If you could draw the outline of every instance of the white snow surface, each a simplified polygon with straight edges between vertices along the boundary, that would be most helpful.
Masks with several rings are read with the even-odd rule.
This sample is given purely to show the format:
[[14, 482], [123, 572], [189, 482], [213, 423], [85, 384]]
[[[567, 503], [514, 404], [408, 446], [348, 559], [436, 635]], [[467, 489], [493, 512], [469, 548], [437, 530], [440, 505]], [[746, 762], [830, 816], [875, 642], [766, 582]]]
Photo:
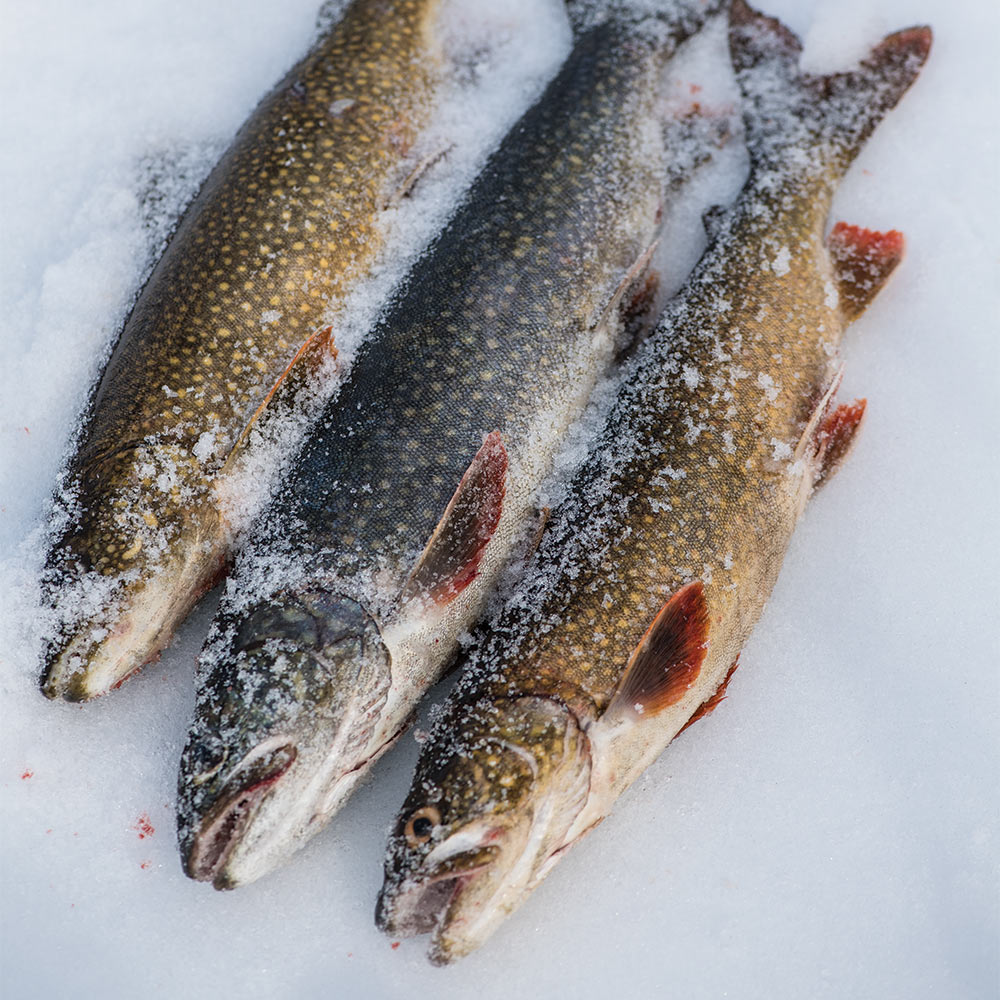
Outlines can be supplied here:
[[[931, 22], [936, 43], [922, 77], [871, 139], [839, 191], [832, 218], [906, 233], [907, 259], [845, 342], [843, 398], [868, 396], [866, 428], [847, 465], [811, 504], [792, 544], [777, 588], [720, 709], [677, 741], [480, 952], [445, 970], [425, 964], [426, 938], [395, 945], [372, 925], [386, 834], [409, 784], [418, 746], [404, 738], [335, 821], [283, 870], [230, 894], [185, 879], [175, 849], [173, 803], [177, 763], [193, 702], [193, 666], [217, 598], [206, 598], [160, 661], [112, 695], [85, 707], [44, 701], [37, 688], [36, 591], [48, 498], [90, 385], [176, 211], [260, 97], [305, 50], [312, 38], [317, 0], [37, 1], [0, 3], [0, 220], [0, 889], [0, 993], [5, 997], [516, 998], [524, 997], [987, 998], [998, 994], [998, 614], [998, 286], [998, 6], [981, 0], [770, 0], [765, 7], [804, 37], [808, 69], [826, 72], [843, 67], [891, 29]], [[493, 42], [520, 23], [523, 77], [553, 68], [568, 44], [553, 2], [462, 0], [466, 31], [479, 12], [494, 19]], [[672, 220], [666, 266], [674, 287], [701, 249], [700, 209], [736, 191], [743, 158], [730, 149]], [[729, 88], [718, 30], [703, 43], [705, 58], [680, 65], [676, 93], [691, 81]], [[512, 114], [507, 91], [478, 106], [477, 116]], [[156, 197], [143, 201], [141, 186], [157, 176]]]

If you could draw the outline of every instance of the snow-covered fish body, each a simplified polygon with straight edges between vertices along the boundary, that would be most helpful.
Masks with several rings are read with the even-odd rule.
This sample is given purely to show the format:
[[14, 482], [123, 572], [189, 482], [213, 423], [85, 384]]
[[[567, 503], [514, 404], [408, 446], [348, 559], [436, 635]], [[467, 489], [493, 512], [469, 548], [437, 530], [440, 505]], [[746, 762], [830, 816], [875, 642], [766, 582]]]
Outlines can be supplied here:
[[701, 5], [676, 4], [677, 17], [652, 24], [615, 16], [582, 30], [565, 65], [538, 101], [508, 135], [364, 345], [342, 389], [311, 433], [287, 483], [249, 535], [203, 656], [195, 716], [180, 765], [179, 836], [186, 871], [225, 888], [254, 879], [285, 859], [323, 826], [373, 762], [401, 732], [421, 695], [442, 675], [524, 530], [537, 517], [533, 499], [567, 425], [576, 417], [613, 356], [619, 299], [648, 256], [664, 194], [663, 145], [657, 83], [666, 57], [705, 17]]
[[901, 237], [840, 225], [824, 236], [834, 186], [876, 124], [912, 83], [929, 51], [930, 30], [918, 27], [889, 36], [853, 72], [816, 78], [798, 72], [799, 43], [785, 28], [736, 0], [731, 10], [730, 49], [743, 95], [752, 175], [729, 213], [709, 215], [713, 238], [703, 258], [628, 372], [598, 441], [552, 520], [522, 589], [501, 614], [422, 748], [413, 784], [391, 837], [377, 921], [394, 936], [432, 931], [431, 960], [446, 963], [473, 950], [519, 905], [572, 844], [606, 816], [619, 796], [685, 726], [715, 705], [774, 584], [792, 532], [811, 492], [843, 457], [863, 412], [863, 403], [834, 406], [838, 367], [836, 352], [843, 329], [873, 297], [901, 256]]
[[213, 482], [242, 431], [301, 345], [322, 326], [376, 259], [386, 236], [386, 204], [412, 167], [410, 148], [432, 112], [438, 95], [439, 59], [434, 27], [439, 0], [354, 0], [345, 14], [258, 106], [188, 208], [131, 312], [95, 391], [56, 509], [62, 522], [46, 570], [45, 599], [56, 619], [45, 653], [42, 687], [46, 696], [83, 700], [105, 693], [156, 654], [227, 561], [230, 543]]

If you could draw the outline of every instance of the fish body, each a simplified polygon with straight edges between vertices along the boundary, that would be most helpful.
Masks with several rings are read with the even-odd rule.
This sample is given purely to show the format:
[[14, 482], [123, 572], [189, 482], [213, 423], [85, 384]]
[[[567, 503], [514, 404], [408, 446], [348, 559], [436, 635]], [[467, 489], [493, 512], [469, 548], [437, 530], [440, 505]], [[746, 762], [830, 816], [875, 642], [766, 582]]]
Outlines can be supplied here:
[[901, 256], [899, 233], [879, 234], [840, 224], [824, 235], [835, 185], [873, 128], [913, 81], [929, 50], [930, 29], [914, 28], [886, 38], [854, 72], [814, 78], [798, 72], [800, 45], [787, 29], [736, 0], [731, 10], [730, 49], [743, 95], [752, 173], [735, 205], [725, 214], [714, 213], [708, 250], [627, 373], [597, 443], [553, 517], [522, 590], [511, 598], [422, 748], [414, 781], [390, 841], [376, 921], [394, 936], [432, 931], [431, 961], [447, 963], [478, 947], [508, 913], [520, 904], [571, 845], [606, 816], [619, 796], [685, 726], [715, 706], [771, 591], [791, 535], [809, 496], [844, 457], [865, 404], [833, 404], [839, 370], [836, 352], [843, 330], [877, 291]]
[[637, 24], [627, 17], [611, 17], [583, 29], [561, 71], [495, 152], [447, 227], [432, 244], [363, 346], [343, 387], [318, 421], [285, 485], [249, 534], [203, 655], [195, 715], [181, 763], [178, 812], [181, 851], [187, 874], [225, 888], [252, 880], [280, 863], [326, 823], [375, 760], [400, 735], [420, 696], [441, 676], [523, 534], [536, 519], [535, 496], [563, 433], [612, 359], [619, 324], [618, 301], [647, 258], [664, 196], [663, 142], [656, 87], [666, 58], [704, 16], [700, 6], [679, 4], [673, 21]]
[[233, 446], [298, 349], [322, 326], [376, 259], [386, 237], [385, 206], [408, 171], [408, 152], [433, 109], [440, 66], [434, 27], [439, 0], [357, 0], [259, 105], [193, 200], [137, 300], [96, 388], [78, 443], [65, 474], [58, 515], [61, 522], [46, 570], [45, 593], [57, 619], [45, 653], [42, 689], [47, 696], [83, 701], [110, 690], [159, 651], [199, 596], [216, 579], [229, 555], [230, 533], [213, 485]]

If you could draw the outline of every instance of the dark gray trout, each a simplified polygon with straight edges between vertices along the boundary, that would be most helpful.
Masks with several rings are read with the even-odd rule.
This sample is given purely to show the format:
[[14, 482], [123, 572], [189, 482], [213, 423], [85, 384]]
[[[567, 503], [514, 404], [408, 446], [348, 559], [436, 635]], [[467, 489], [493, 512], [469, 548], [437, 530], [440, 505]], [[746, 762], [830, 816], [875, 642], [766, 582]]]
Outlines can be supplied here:
[[413, 784], [391, 837], [376, 921], [393, 936], [432, 932], [430, 960], [445, 964], [477, 948], [532, 891], [573, 844], [606, 816], [622, 793], [683, 728], [715, 706], [775, 583], [791, 534], [811, 493], [842, 461], [863, 415], [864, 402], [835, 405], [841, 333], [875, 295], [901, 256], [901, 237], [840, 224], [825, 234], [833, 190], [868, 136], [915, 79], [930, 50], [931, 30], [915, 27], [887, 37], [854, 71], [821, 77], [799, 72], [800, 43], [785, 27], [736, 0], [731, 9], [730, 49], [742, 94], [752, 174], [732, 210], [709, 215], [713, 240], [696, 269], [630, 367], [593, 451], [583, 464], [539, 547], [535, 563], [481, 645], [421, 751]]
[[707, 5], [682, 2], [661, 5], [660, 16], [639, 20], [622, 8], [580, 29], [569, 59], [536, 104], [510, 132], [361, 349], [348, 378], [307, 439], [293, 473], [248, 536], [201, 660], [195, 716], [181, 761], [178, 808], [180, 845], [186, 873], [223, 889], [253, 880], [285, 859], [325, 824], [369, 768], [403, 730], [420, 696], [442, 675], [525, 530], [536, 520], [535, 496], [565, 429], [581, 413], [595, 382], [612, 360], [621, 323], [619, 305], [648, 258], [665, 194], [664, 143], [657, 91], [664, 63], [678, 44], [703, 22]]
[[372, 266], [386, 238], [386, 205], [412, 169], [410, 149], [436, 103], [439, 60], [434, 28], [440, 0], [354, 0], [344, 15], [260, 104], [197, 194], [135, 304], [93, 396], [78, 444], [65, 475], [60, 528], [46, 568], [45, 599], [56, 619], [46, 650], [42, 686], [46, 696], [86, 700], [114, 687], [163, 648], [196, 600], [216, 579], [229, 555], [230, 536], [215, 488], [216, 477], [253, 415], [303, 344], [326, 324], [355, 284]]

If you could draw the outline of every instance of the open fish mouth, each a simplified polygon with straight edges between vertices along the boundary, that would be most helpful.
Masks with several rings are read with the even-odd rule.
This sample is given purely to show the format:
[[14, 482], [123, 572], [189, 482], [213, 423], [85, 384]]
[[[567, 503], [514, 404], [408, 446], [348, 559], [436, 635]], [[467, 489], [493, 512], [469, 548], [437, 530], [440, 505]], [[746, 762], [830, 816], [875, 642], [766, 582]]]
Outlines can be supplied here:
[[446, 954], [436, 961], [437, 943], [442, 933], [448, 927], [449, 917], [458, 898], [471, 882], [490, 868], [500, 850], [495, 846], [451, 858], [425, 875], [408, 878], [392, 887], [385, 887], [380, 894], [376, 910], [376, 925], [385, 932], [403, 937], [432, 933], [431, 960], [444, 965], [450, 960]]
[[215, 889], [230, 889], [238, 885], [226, 873], [226, 864], [261, 803], [296, 760], [297, 750], [293, 744], [285, 744], [254, 761], [252, 765], [239, 771], [226, 783], [215, 804], [200, 823], [183, 860], [185, 873], [194, 880], [214, 883]]

